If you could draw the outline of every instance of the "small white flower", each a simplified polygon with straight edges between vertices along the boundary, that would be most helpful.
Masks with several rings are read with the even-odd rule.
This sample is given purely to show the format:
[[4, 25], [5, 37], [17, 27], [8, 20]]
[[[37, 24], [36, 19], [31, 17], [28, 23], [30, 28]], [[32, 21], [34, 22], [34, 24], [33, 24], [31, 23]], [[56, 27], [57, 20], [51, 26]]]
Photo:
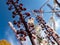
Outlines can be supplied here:
[[30, 18], [32, 19], [28, 19], [28, 23], [31, 23], [29, 24], [33, 23], [34, 25], [34, 18]]

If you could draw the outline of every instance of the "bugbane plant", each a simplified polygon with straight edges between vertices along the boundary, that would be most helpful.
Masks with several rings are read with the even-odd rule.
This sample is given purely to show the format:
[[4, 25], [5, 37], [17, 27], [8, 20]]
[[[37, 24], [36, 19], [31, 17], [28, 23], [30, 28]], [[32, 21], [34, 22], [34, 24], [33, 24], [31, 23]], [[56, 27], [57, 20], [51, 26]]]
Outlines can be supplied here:
[[[59, 35], [55, 33], [53, 29], [52, 30], [50, 26], [47, 25], [47, 24], [43, 18], [41, 14], [43, 14], [44, 12], [43, 10], [41, 10], [41, 8], [39, 10], [33, 10], [34, 13], [35, 19], [33, 18], [32, 17], [31, 14], [30, 14], [31, 12], [28, 12], [26, 11], [27, 10], [27, 8], [23, 7], [24, 5], [21, 2], [19, 2], [19, 0], [8, 0], [6, 4], [10, 7], [8, 9], [12, 11], [12, 18], [15, 19], [15, 17], [17, 17], [18, 16], [18, 20], [13, 20], [13, 24], [10, 21], [9, 24], [12, 29], [14, 31], [17, 38], [21, 43], [22, 41], [26, 41], [26, 37], [29, 36], [29, 38], [32, 44], [32, 45], [37, 45], [34, 40], [37, 39], [39, 42], [38, 45], [41, 45], [39, 43], [41, 43], [41, 42], [45, 44], [45, 42], [47, 42], [47, 41], [45, 41], [43, 42], [42, 37], [40, 36], [41, 33], [40, 32], [41, 30], [44, 31], [45, 34], [46, 34], [46, 37], [45, 38], [47, 38], [48, 41], [50, 41], [52, 43], [52, 45], [55, 44], [54, 41], [57, 42], [58, 45], [60, 45], [60, 38]], [[49, 6], [52, 9], [52, 11], [54, 11], [55, 14], [59, 14], [57, 12], [55, 12], [54, 8], [51, 7], [48, 3], [47, 6]], [[34, 23], [34, 20], [36, 20], [38, 24], [36, 28]], [[15, 26], [20, 29], [16, 30], [14, 26]], [[42, 8], [45, 4], [43, 5]], [[38, 15], [39, 12], [39, 15]], [[51, 39], [51, 38], [53, 38]], [[52, 40], [52, 39], [54, 39]], [[53, 41], [53, 40], [55, 40]], [[37, 14], [36, 14], [37, 13]], [[27, 20], [28, 20], [28, 21]], [[14, 25], [14, 26], [13, 25]], [[44, 39], [44, 38], [43, 38]], [[47, 44], [47, 43], [46, 44]], [[22, 44], [21, 45], [22, 45]]]

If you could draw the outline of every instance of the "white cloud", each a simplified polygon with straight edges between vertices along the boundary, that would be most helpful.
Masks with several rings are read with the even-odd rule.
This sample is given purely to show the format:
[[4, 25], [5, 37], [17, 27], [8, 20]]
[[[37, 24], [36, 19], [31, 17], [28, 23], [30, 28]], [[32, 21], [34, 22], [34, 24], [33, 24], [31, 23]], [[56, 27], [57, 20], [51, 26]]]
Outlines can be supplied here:
[[57, 20], [55, 23], [56, 27], [56, 30], [60, 29], [60, 20]]
[[[12, 32], [10, 28], [8, 28], [7, 30], [6, 28], [5, 36], [7, 40], [12, 44], [10, 45], [20, 45], [18, 41], [16, 39], [13, 32]], [[18, 42], [18, 43], [17, 44], [17, 42]]]

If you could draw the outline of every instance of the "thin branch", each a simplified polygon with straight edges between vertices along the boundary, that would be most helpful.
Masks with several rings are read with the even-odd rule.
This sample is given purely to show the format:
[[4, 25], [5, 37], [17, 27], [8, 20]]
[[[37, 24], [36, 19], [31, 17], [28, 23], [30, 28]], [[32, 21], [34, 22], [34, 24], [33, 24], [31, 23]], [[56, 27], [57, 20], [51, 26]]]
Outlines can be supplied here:
[[[15, 36], [17, 31], [11, 22], [8, 22], [9, 25], [14, 32], [15, 34]], [[21, 41], [18, 42], [22, 45], [23, 45], [23, 42]], [[18, 41], [19, 39], [18, 38], [20, 37], [17, 37]]]

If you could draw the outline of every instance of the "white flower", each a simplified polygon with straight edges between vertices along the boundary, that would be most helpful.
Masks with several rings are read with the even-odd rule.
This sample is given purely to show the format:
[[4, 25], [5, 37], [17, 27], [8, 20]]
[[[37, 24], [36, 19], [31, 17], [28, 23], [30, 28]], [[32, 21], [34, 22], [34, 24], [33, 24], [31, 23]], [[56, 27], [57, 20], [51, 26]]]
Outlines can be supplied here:
[[34, 18], [30, 18], [29, 20], [28, 18], [28, 23], [31, 23], [29, 24], [33, 23], [34, 25]]
[[36, 31], [42, 30], [41, 26], [40, 25], [36, 25], [35, 28]]

